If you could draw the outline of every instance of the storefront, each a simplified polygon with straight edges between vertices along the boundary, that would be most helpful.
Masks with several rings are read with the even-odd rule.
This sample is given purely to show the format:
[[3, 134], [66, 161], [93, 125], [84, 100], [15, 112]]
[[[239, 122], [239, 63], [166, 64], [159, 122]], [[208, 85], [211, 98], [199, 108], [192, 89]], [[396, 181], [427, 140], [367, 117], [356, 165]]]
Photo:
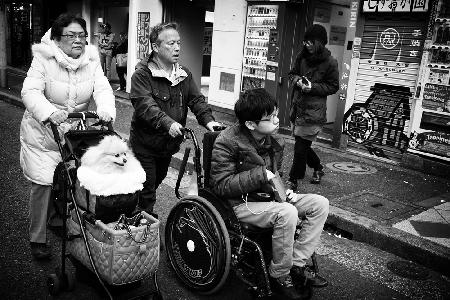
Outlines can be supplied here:
[[426, 36], [424, 52], [422, 56], [422, 63], [420, 67], [420, 74], [414, 99], [413, 108], [414, 119], [411, 124], [411, 137], [409, 144], [408, 152], [444, 161], [450, 161], [450, 31], [450, 3], [445, 0], [440, 0], [432, 3]]
[[[288, 74], [294, 63], [296, 57], [303, 47], [302, 42], [305, 30], [309, 25], [318, 23], [326, 28], [328, 35], [328, 42], [327, 47], [338, 61], [340, 74], [345, 74], [344, 82], [348, 81], [351, 53], [351, 46], [355, 33], [356, 24], [355, 9], [359, 8], [358, 1], [342, 0], [310, 1], [271, 1], [231, 0], [226, 2], [216, 2], [209, 96], [209, 103], [215, 106], [216, 110], [233, 114], [232, 110], [240, 92], [250, 88], [263, 87], [275, 96], [279, 105], [280, 133], [289, 133], [290, 124], [289, 119], [290, 99], [292, 87], [288, 79]], [[330, 143], [334, 140], [339, 140], [342, 133], [341, 129], [347, 85], [345, 83], [337, 94], [327, 97], [327, 122], [321, 139]]]
[[400, 159], [408, 148], [411, 124], [416, 117], [416, 113], [413, 109], [417, 87], [429, 16], [429, 1], [414, 0], [408, 1], [384, 1], [364, 0], [362, 4], [362, 9], [358, 22], [357, 30], [353, 45], [352, 61], [353, 75], [350, 79], [349, 88], [347, 95], [347, 104], [352, 104], [345, 112], [343, 131], [348, 137], [348, 145], [381, 157]]

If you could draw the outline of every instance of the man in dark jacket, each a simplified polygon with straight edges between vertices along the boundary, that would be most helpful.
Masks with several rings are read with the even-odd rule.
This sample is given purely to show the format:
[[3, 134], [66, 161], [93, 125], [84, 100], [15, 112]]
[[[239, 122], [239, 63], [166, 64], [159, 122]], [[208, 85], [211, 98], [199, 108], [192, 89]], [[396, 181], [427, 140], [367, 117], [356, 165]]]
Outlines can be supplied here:
[[289, 73], [290, 80], [293, 86], [293, 92], [290, 119], [295, 141], [293, 163], [289, 175], [289, 179], [286, 185], [290, 189], [297, 190], [297, 181], [304, 178], [306, 169], [306, 165], [314, 169], [313, 176], [311, 183], [315, 184], [319, 184], [324, 173], [322, 165], [319, 158], [311, 147], [312, 142], [315, 141], [323, 126], [327, 120], [326, 116], [327, 106], [327, 96], [336, 93], [339, 89], [339, 76], [338, 65], [336, 59], [332, 57], [330, 52], [325, 46], [328, 42], [326, 29], [322, 25], [314, 24], [306, 30], [303, 43], [304, 47], [297, 57], [293, 68]]
[[180, 37], [175, 23], [162, 23], [153, 27], [150, 36], [150, 40], [152, 47], [152, 52], [147, 59], [138, 64], [131, 80], [131, 87], [130, 96], [134, 109], [130, 132], [130, 143], [137, 158], [146, 172], [146, 178], [137, 209], [153, 212], [153, 207], [156, 200], [156, 189], [166, 176], [172, 155], [178, 151], [183, 138], [181, 130], [186, 124], [188, 108], [193, 112], [200, 124], [213, 132], [213, 127], [221, 124], [214, 121], [211, 110], [196, 85], [188, 69], [178, 64], [180, 49]]
[[[210, 180], [214, 192], [225, 201], [230, 201], [239, 220], [262, 228], [273, 227], [272, 244], [272, 251], [273, 257], [269, 267], [269, 272], [274, 288], [283, 294], [287, 299], [300, 299], [308, 293], [308, 288], [303, 284], [310, 273], [306, 266], [306, 262], [318, 246], [322, 230], [328, 214], [329, 208], [328, 200], [323, 196], [312, 194], [295, 194], [291, 191], [288, 197], [284, 196], [279, 202], [271, 201], [274, 197], [274, 189], [271, 183], [281, 169], [284, 144], [282, 139], [275, 135], [279, 125], [277, 102], [265, 89], [255, 89], [244, 92], [236, 103], [234, 109], [240, 124], [225, 129], [217, 138], [213, 146], [210, 176]], [[299, 218], [307, 217], [301, 230], [299, 238], [294, 242], [294, 235]], [[317, 276], [311, 280], [313, 286], [325, 286], [327, 282], [322, 277]]]

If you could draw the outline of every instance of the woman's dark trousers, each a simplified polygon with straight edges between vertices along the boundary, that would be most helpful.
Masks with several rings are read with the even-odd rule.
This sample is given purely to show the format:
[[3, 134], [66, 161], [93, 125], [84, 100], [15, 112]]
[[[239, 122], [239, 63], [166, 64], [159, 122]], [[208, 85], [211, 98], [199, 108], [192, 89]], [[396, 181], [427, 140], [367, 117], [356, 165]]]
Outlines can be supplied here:
[[295, 183], [299, 179], [303, 179], [305, 175], [306, 165], [315, 170], [322, 170], [323, 166], [321, 165], [320, 160], [316, 153], [315, 153], [311, 147], [312, 141], [301, 138], [303, 137], [296, 136], [295, 139], [294, 154], [293, 163], [289, 175], [289, 180]]

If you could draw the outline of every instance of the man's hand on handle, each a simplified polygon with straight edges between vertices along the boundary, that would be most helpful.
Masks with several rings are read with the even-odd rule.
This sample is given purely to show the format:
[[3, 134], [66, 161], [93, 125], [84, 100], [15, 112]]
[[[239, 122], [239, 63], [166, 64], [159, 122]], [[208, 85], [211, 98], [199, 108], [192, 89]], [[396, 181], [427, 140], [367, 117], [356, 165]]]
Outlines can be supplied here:
[[183, 126], [180, 124], [176, 122], [173, 122], [169, 130], [169, 135], [174, 138], [178, 136], [183, 134], [181, 130], [182, 130]]

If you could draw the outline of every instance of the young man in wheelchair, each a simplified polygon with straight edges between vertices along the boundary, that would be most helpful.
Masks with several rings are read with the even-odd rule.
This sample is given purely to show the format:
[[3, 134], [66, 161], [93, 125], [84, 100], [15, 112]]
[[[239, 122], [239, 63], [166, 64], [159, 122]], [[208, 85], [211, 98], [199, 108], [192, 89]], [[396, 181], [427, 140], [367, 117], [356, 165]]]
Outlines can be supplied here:
[[[242, 222], [263, 228], [273, 227], [272, 244], [272, 259], [268, 269], [273, 288], [289, 299], [300, 299], [305, 296], [308, 286], [323, 286], [327, 284], [326, 280], [318, 276], [311, 278], [306, 262], [318, 247], [321, 232], [328, 215], [329, 207], [328, 201], [325, 197], [314, 194], [296, 194], [288, 190], [286, 199], [279, 201], [272, 201], [274, 188], [271, 183], [281, 168], [284, 143], [280, 137], [275, 135], [279, 127], [278, 109], [276, 100], [264, 89], [254, 89], [243, 92], [235, 105], [235, 114], [240, 123], [224, 130], [217, 138], [213, 148], [210, 175], [211, 185], [215, 193], [220, 197], [230, 202], [238, 218]], [[300, 219], [305, 219], [298, 239], [294, 240], [295, 230]], [[308, 285], [303, 284], [308, 281]]]

